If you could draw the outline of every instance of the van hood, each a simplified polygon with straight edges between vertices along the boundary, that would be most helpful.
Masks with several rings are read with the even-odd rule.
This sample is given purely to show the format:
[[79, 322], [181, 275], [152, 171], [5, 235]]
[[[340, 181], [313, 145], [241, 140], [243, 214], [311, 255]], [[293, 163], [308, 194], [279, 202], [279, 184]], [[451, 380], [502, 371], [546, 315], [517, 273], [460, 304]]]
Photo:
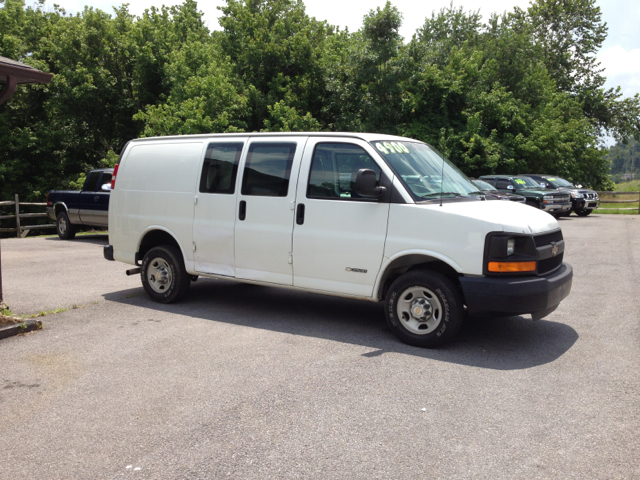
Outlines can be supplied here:
[[494, 201], [472, 201], [468, 202], [455, 202], [445, 203], [441, 206], [432, 204], [422, 206], [433, 209], [441, 209], [443, 213], [459, 216], [466, 217], [475, 221], [483, 221], [494, 225], [493, 230], [513, 233], [536, 234], [550, 231], [560, 228], [557, 220], [549, 214], [531, 206], [516, 202]]

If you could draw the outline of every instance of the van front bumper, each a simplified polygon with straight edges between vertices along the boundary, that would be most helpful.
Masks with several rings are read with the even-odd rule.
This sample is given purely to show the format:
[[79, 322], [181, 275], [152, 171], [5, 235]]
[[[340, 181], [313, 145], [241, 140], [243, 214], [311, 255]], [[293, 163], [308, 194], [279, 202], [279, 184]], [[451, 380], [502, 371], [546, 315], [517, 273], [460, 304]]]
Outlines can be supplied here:
[[544, 276], [511, 277], [507, 278], [485, 277], [459, 277], [469, 316], [470, 315], [503, 316], [512, 316], [524, 314], [531, 314], [534, 319], [542, 318], [555, 310], [562, 300], [568, 296], [571, 290], [573, 273], [572, 266], [563, 262], [560, 267], [552, 273]]

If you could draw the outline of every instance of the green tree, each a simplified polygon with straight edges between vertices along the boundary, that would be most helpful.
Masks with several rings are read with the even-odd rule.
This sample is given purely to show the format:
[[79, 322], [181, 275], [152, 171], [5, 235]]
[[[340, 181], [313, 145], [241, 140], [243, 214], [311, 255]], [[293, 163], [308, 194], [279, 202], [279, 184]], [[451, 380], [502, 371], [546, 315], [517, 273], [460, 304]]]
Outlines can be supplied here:
[[246, 117], [247, 105], [246, 97], [240, 94], [234, 83], [231, 65], [212, 41], [187, 41], [180, 50], [176, 51], [169, 56], [169, 62], [166, 67], [167, 75], [172, 85], [170, 94], [165, 102], [147, 106], [145, 110], [136, 114], [133, 118], [144, 123], [143, 136], [244, 131], [245, 124], [242, 118]]
[[321, 116], [325, 89], [321, 59], [322, 45], [333, 30], [325, 22], [321, 22], [307, 16], [302, 0], [227, 0], [226, 6], [219, 7], [223, 14], [219, 21], [224, 31], [220, 37], [223, 50], [230, 58], [235, 75], [243, 82], [250, 112], [246, 122], [249, 131], [258, 131], [264, 127], [264, 121], [272, 116], [274, 105], [282, 102], [299, 112], [308, 113], [315, 118]]

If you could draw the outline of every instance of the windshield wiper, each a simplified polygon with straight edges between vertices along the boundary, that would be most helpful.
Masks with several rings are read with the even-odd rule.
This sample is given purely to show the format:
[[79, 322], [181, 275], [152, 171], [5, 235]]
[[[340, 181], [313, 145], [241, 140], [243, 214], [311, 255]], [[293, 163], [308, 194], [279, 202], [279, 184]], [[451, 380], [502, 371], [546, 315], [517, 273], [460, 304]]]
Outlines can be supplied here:
[[455, 197], [461, 197], [466, 196], [456, 192], [435, 192], [437, 193], [432, 193], [421, 196], [421, 198], [424, 198], [438, 196], [452, 195]]

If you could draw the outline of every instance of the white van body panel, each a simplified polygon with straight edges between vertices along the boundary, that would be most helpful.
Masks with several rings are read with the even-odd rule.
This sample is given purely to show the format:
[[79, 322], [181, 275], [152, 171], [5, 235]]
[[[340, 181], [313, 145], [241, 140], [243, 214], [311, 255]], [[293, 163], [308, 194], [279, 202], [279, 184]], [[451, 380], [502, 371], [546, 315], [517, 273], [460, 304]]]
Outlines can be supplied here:
[[[222, 193], [202, 193], [198, 185], [195, 192], [196, 202], [193, 229], [193, 239], [196, 247], [195, 255], [194, 273], [203, 274], [213, 274], [228, 277], [236, 277], [234, 235], [237, 218], [237, 206], [241, 175], [236, 175], [236, 180], [232, 194]], [[206, 143], [205, 152], [211, 144], [219, 145], [243, 143], [242, 155], [246, 155], [248, 136], [236, 137], [227, 138], [211, 138]], [[202, 172], [205, 156], [199, 163], [198, 172]], [[197, 184], [200, 184], [200, 173], [197, 173]]]
[[114, 258], [122, 262], [134, 264], [141, 240], [146, 232], [158, 227], [172, 234], [184, 253], [187, 270], [193, 270], [192, 235], [192, 228], [194, 212], [194, 193], [198, 176], [198, 168], [203, 152], [204, 141], [187, 137], [183, 139], [149, 141], [131, 144], [120, 161], [116, 187], [109, 209], [109, 224], [110, 236], [118, 246], [114, 253]]
[[294, 286], [330, 293], [340, 292], [361, 297], [371, 297], [375, 282], [383, 257], [389, 211], [389, 204], [372, 201], [356, 201], [349, 199], [327, 199], [307, 198], [307, 186], [315, 149], [318, 144], [346, 144], [362, 148], [376, 163], [387, 178], [393, 179], [393, 173], [368, 143], [358, 139], [338, 139], [329, 136], [310, 138], [307, 143], [300, 171], [297, 204], [305, 204], [304, 224], [294, 225], [293, 238], [293, 256]]
[[[236, 210], [235, 237], [235, 260], [236, 278], [252, 280], [284, 285], [293, 285], [292, 240], [297, 182], [300, 163], [307, 137], [295, 136], [281, 136], [275, 137], [257, 136], [251, 139], [243, 155], [238, 172], [238, 177], [243, 176], [248, 158], [248, 153], [253, 145], [270, 145], [295, 144], [296, 147], [291, 168], [286, 196], [264, 196], [260, 194], [244, 194], [240, 188]], [[239, 202], [246, 202], [246, 219], [239, 220]]]
[[453, 268], [459, 273], [467, 275], [482, 275], [485, 238], [489, 232], [501, 231], [515, 233], [534, 234], [557, 229], [559, 224], [552, 216], [535, 208], [515, 202], [487, 201], [483, 202], [446, 203], [441, 206], [437, 203], [405, 205], [391, 204], [388, 232], [385, 251], [386, 265], [404, 255], [421, 254], [442, 260]]

